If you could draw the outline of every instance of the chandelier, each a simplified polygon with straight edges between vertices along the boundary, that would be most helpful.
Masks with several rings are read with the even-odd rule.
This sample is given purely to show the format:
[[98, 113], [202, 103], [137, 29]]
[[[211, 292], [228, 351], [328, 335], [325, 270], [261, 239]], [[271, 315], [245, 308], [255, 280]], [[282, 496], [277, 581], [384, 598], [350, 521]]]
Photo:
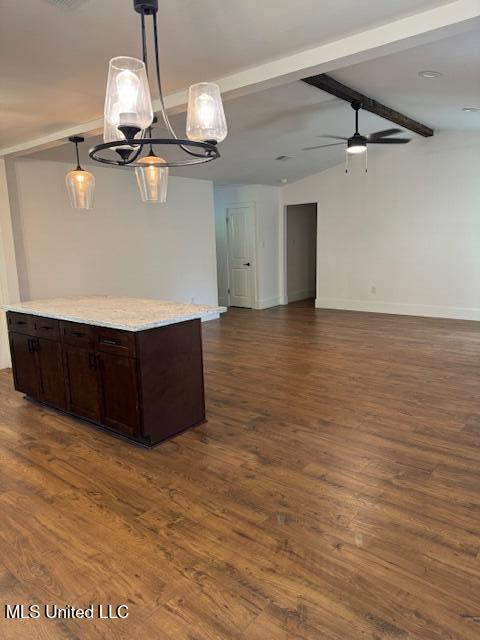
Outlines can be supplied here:
[[[105, 164], [134, 167], [143, 202], [166, 202], [169, 167], [175, 167], [202, 164], [220, 158], [217, 144], [227, 137], [227, 126], [219, 87], [215, 83], [200, 82], [189, 87], [186, 129], [186, 138], [179, 138], [170, 123], [165, 106], [161, 83], [157, 22], [158, 0], [134, 0], [134, 9], [141, 17], [142, 59], [121, 56], [110, 59], [104, 110], [104, 142], [93, 147], [88, 153], [92, 159]], [[159, 118], [167, 130], [169, 137], [154, 137], [152, 127], [158, 122], [153, 110], [148, 77], [148, 66], [146, 36], [146, 19], [152, 17], [154, 46], [154, 73], [159, 93]], [[180, 156], [169, 157], [174, 149], [181, 151]], [[143, 147], [148, 148], [148, 154], [142, 156]], [[159, 147], [162, 155], [157, 155]], [[114, 155], [107, 152], [115, 151]]]

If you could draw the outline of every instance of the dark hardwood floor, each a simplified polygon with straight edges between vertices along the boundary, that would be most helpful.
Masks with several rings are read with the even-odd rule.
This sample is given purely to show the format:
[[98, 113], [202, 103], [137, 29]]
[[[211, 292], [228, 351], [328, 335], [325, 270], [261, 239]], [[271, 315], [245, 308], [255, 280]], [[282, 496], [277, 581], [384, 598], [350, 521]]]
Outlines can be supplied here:
[[13, 390], [9, 371], [0, 372], [0, 586], [3, 603], [33, 603], [84, 606], [94, 603], [129, 604], [130, 614], [127, 620], [0, 620], [1, 640], [59, 639], [198, 640], [476, 640], [480, 639], [480, 327], [479, 323], [333, 311], [316, 311], [306, 302], [262, 311], [232, 309], [222, 320], [204, 323], [204, 337], [208, 422], [150, 451], [119, 441], [77, 420], [23, 399]]

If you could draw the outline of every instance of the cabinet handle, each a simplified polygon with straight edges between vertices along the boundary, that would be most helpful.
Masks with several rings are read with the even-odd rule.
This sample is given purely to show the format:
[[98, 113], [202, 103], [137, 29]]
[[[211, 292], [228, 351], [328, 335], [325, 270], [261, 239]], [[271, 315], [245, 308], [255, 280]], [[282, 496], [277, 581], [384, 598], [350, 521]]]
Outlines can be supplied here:
[[27, 340], [28, 348], [29, 353], [33, 353], [40, 350], [40, 348], [39, 341], [36, 339], [30, 338]]
[[96, 357], [94, 353], [90, 352], [89, 355], [89, 368], [92, 370], [96, 370], [98, 367], [98, 363]]
[[100, 339], [100, 343], [102, 344], [114, 346], [120, 346], [121, 344], [122, 343], [118, 340], [110, 339], [103, 338], [105, 339]]
[[40, 329], [43, 330], [48, 331], [52, 331], [53, 329], [53, 327], [45, 326], [41, 326]]
[[83, 332], [73, 331], [72, 334], [73, 336], [78, 337], [83, 337], [87, 335], [87, 334]]
[[16, 324], [19, 325], [25, 325], [28, 323], [25, 321], [16, 321]]

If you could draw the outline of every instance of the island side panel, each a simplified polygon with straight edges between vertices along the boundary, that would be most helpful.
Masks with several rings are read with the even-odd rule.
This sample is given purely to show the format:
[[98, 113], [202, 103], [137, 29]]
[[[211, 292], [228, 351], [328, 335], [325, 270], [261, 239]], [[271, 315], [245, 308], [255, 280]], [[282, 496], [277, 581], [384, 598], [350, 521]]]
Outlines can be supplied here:
[[152, 445], [205, 420], [205, 407], [201, 323], [200, 319], [196, 319], [136, 333], [140, 391], [143, 420], [143, 430], [145, 437], [149, 435]]

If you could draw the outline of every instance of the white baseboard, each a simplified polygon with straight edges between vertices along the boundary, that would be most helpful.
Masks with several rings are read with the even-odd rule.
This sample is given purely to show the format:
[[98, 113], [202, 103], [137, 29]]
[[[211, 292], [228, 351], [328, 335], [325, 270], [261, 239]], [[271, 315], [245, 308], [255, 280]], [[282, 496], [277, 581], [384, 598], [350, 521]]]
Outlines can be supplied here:
[[378, 313], [444, 318], [471, 320], [480, 321], [480, 308], [469, 308], [429, 305], [421, 305], [385, 302], [380, 301], [378, 302], [363, 300], [349, 300], [322, 298], [318, 298], [314, 301], [317, 308], [347, 310]]
[[275, 297], [273, 298], [266, 299], [262, 300], [259, 300], [255, 303], [254, 304], [253, 308], [259, 310], [268, 308], [278, 306], [282, 304], [281, 298], [279, 297]]
[[293, 302], [307, 299], [315, 297], [315, 290], [311, 291], [305, 290], [294, 292], [288, 294], [286, 298], [286, 304]]

